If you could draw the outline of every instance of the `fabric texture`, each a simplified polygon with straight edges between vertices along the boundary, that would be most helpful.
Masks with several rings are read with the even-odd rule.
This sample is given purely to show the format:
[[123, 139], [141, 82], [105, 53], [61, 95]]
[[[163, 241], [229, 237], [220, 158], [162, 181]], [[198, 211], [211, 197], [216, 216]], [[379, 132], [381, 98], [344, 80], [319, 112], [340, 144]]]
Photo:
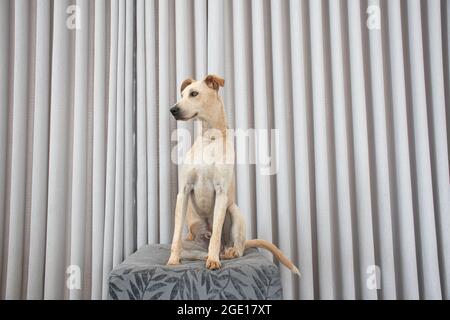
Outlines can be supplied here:
[[220, 299], [247, 300], [275, 300], [282, 299], [282, 290], [279, 269], [256, 249], [248, 249], [241, 258], [229, 260], [222, 260], [222, 268], [213, 271], [206, 269], [204, 261], [194, 261], [182, 260], [180, 266], [166, 266], [170, 253], [170, 245], [148, 245], [140, 249], [127, 258], [124, 262], [116, 266], [109, 275], [109, 299], [116, 300], [146, 300], [169, 299], [216, 300]]

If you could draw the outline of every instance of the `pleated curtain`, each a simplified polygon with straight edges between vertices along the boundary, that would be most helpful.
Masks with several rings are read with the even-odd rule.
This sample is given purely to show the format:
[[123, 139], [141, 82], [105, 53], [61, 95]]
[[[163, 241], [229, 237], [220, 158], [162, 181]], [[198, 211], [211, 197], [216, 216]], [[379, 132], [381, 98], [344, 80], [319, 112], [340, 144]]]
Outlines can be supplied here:
[[108, 295], [107, 276], [111, 269], [139, 248], [149, 243], [171, 243], [179, 171], [173, 159], [179, 128], [196, 135], [198, 123], [176, 123], [168, 111], [179, 97], [179, 84], [186, 78], [201, 79], [210, 72], [226, 78], [222, 93], [230, 128], [261, 129], [266, 133], [254, 144], [236, 140], [237, 153], [251, 152], [270, 141], [276, 174], [263, 175], [261, 163], [236, 164], [237, 202], [246, 218], [248, 238], [262, 238], [275, 243], [298, 265], [303, 277], [299, 278], [280, 265], [285, 299], [450, 299], [450, 184], [449, 180], [450, 88], [450, 0], [271, 0], [119, 0], [0, 0], [0, 297], [7, 299], [105, 299]]

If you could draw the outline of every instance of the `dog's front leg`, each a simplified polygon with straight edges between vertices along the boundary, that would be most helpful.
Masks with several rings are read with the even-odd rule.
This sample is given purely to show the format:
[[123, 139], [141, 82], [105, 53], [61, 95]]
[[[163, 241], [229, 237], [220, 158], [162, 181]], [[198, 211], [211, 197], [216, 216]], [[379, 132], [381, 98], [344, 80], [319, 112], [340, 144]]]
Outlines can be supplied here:
[[212, 233], [208, 250], [208, 257], [206, 263], [206, 267], [209, 269], [217, 269], [221, 267], [219, 256], [221, 244], [221, 237], [222, 229], [226, 212], [226, 209], [228, 198], [225, 192], [216, 192], [216, 196], [215, 201], [213, 221], [213, 226]]
[[175, 224], [172, 243], [171, 250], [171, 254], [167, 264], [170, 265], [176, 265], [180, 263], [180, 258], [182, 247], [181, 237], [182, 235], [182, 230], [187, 209], [189, 192], [190, 190], [187, 186], [177, 195], [177, 199], [175, 213]]

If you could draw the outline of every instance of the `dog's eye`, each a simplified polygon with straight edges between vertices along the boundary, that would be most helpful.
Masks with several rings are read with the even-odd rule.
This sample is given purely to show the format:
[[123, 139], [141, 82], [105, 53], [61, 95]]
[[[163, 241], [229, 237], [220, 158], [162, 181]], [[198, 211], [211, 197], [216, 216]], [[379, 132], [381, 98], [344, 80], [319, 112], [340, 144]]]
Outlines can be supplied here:
[[197, 91], [194, 91], [190, 92], [190, 94], [191, 97], [195, 97], [199, 94], [198, 93]]

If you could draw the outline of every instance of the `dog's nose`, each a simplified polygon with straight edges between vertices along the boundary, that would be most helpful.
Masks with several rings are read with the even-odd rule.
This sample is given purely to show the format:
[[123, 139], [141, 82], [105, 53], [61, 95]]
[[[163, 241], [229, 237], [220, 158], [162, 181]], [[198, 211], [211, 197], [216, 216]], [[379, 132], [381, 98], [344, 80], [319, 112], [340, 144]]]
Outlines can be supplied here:
[[180, 108], [176, 105], [170, 109], [171, 114], [175, 116], [176, 115], [180, 112]]

